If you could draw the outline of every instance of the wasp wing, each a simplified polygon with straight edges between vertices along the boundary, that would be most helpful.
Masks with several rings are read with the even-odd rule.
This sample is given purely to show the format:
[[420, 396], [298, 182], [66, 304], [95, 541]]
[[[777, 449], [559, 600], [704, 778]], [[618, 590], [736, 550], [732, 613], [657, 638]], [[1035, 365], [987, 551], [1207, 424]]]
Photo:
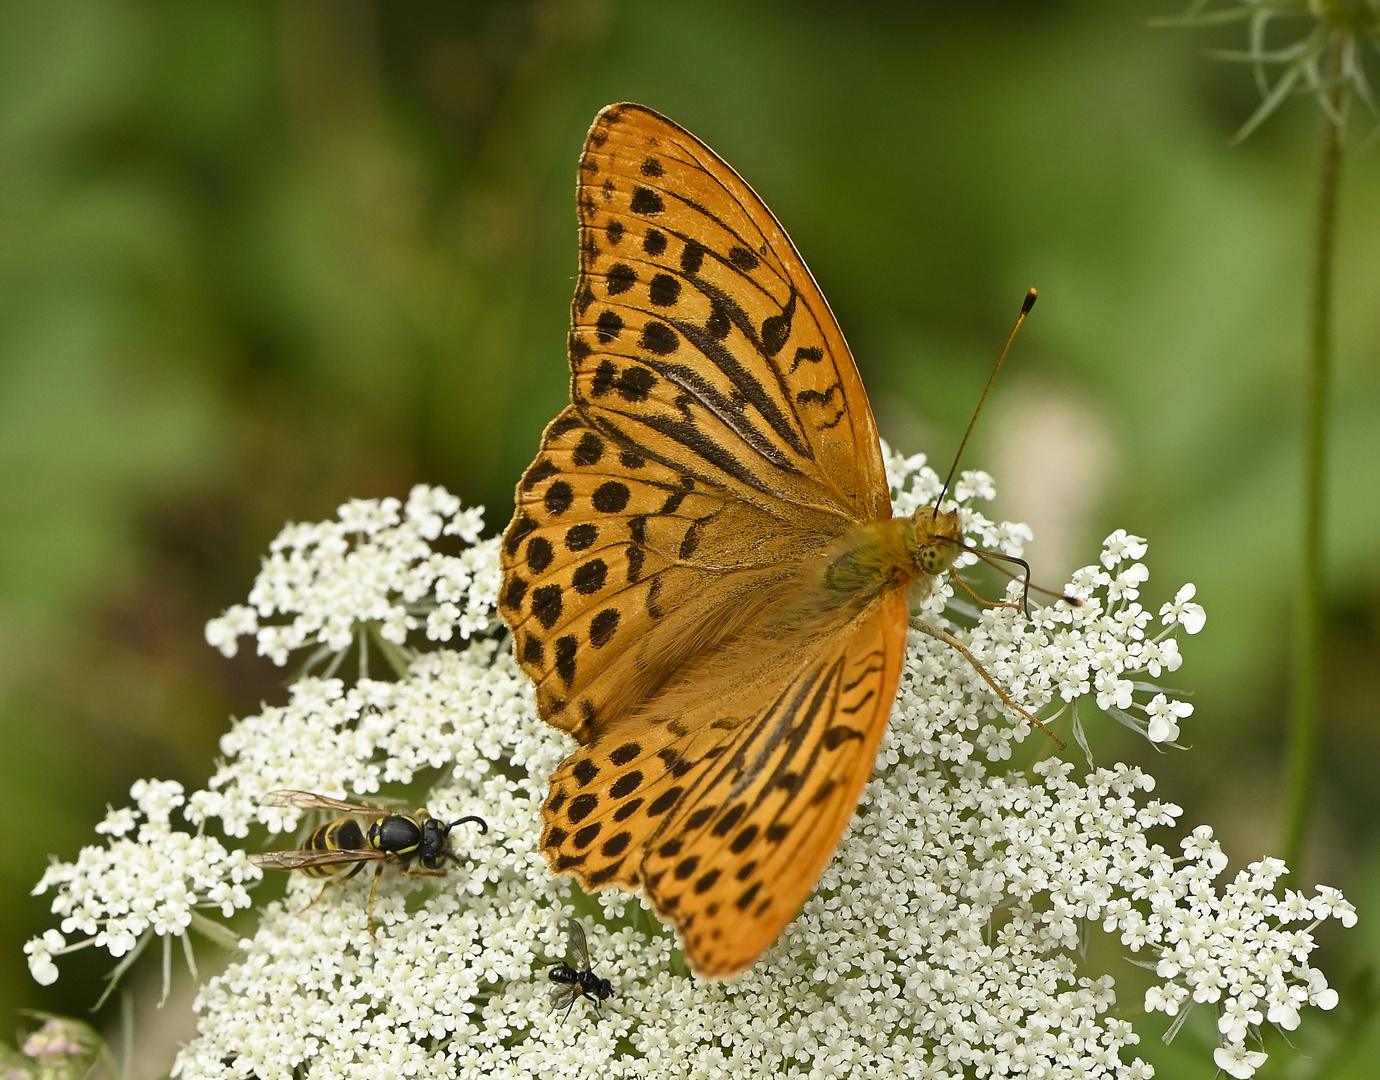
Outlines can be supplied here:
[[365, 816], [383, 817], [388, 815], [390, 811], [380, 807], [344, 801], [309, 792], [290, 789], [279, 789], [267, 793], [260, 800], [260, 805], [283, 807], [304, 810], [328, 810]]
[[341, 866], [370, 861], [378, 861], [387, 858], [385, 853], [371, 849], [357, 850], [350, 849], [328, 850], [297, 849], [249, 854], [250, 861], [260, 868], [270, 869], [293, 870], [324, 866]]

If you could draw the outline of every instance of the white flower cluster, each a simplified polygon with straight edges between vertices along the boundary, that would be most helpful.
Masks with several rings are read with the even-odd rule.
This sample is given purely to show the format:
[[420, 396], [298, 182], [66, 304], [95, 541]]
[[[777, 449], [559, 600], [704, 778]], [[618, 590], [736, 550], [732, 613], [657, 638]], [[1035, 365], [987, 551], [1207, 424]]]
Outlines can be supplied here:
[[[996, 497], [995, 483], [991, 475], [979, 470], [963, 470], [945, 497], [945, 508], [955, 502], [961, 512], [966, 532], [973, 534], [975, 542], [987, 549], [1018, 558], [1023, 554], [1024, 544], [1034, 539], [1029, 526], [1014, 522], [993, 522], [969, 504], [974, 500], [990, 501]], [[941, 494], [944, 483], [934, 470], [926, 465], [927, 457], [923, 454], [906, 456], [895, 453], [883, 440], [882, 447], [894, 511], [898, 515], [912, 516], [917, 509], [932, 505]], [[976, 562], [976, 556], [964, 554], [954, 563], [959, 568]]]
[[[74, 863], [53, 862], [32, 892], [35, 896], [56, 888], [51, 911], [62, 916], [61, 932], [51, 929], [25, 946], [31, 973], [40, 984], [51, 984], [59, 976], [52, 957], [92, 945], [106, 949], [116, 958], [131, 952], [149, 933], [166, 938], [183, 935], [193, 921], [196, 907], [217, 907], [225, 917], [252, 904], [245, 884], [258, 881], [262, 875], [241, 850], [228, 850], [215, 838], [173, 830], [170, 821], [172, 810], [183, 803], [182, 786], [174, 781], [140, 781], [130, 791], [138, 807], [112, 810], [96, 831], [113, 837], [106, 846], [85, 846]], [[85, 940], [69, 945], [64, 935], [83, 934]], [[126, 836], [138, 826], [134, 838]]]
[[[1248, 1077], [1266, 1060], [1263, 1052], [1247, 1048], [1248, 1039], [1264, 1020], [1289, 1032], [1301, 1024], [1299, 1008], [1307, 1004], [1331, 1010], [1339, 999], [1322, 974], [1306, 964], [1313, 945], [1312, 930], [1325, 919], [1335, 917], [1347, 928], [1356, 924], [1355, 908], [1336, 890], [1323, 885], [1312, 898], [1289, 888], [1282, 899], [1273, 892], [1286, 867], [1280, 859], [1266, 858], [1239, 872], [1219, 897], [1210, 884], [1221, 875], [1228, 862], [1208, 826], [1201, 826], [1181, 842], [1184, 858], [1176, 861], [1157, 849], [1135, 889], [1149, 915], [1123, 897], [1104, 908], [1104, 929], [1109, 933], [1121, 930], [1121, 940], [1135, 952], [1150, 946], [1159, 956], [1156, 972], [1169, 981], [1146, 992], [1145, 1009], [1178, 1016], [1199, 1002], [1218, 1005], [1218, 1029], [1225, 1043], [1214, 1052], [1217, 1065], [1234, 1077]], [[1307, 924], [1300, 929], [1284, 930], [1287, 925]]]
[[[1147, 550], [1146, 540], [1118, 530], [1105, 540], [1100, 567], [1086, 567], [1074, 574], [1064, 593], [1080, 604], [1059, 603], [1034, 611], [1033, 624], [1011, 608], [988, 609], [980, 618], [983, 634], [969, 646], [1014, 699], [1038, 710], [1058, 696], [1070, 704], [1095, 690], [1097, 706], [1154, 743], [1173, 743], [1180, 735], [1179, 721], [1192, 714], [1193, 706], [1157, 693], [1148, 701], [1136, 699], [1137, 683], [1129, 676], [1147, 674], [1153, 679], [1178, 669], [1182, 661], [1174, 628], [1196, 635], [1206, 622], [1203, 607], [1191, 602], [1196, 590], [1188, 583], [1159, 612], [1162, 630], [1147, 639], [1146, 628], [1154, 617], [1138, 601], [1140, 587], [1149, 577], [1142, 560]], [[902, 457], [884, 447], [896, 514], [908, 514], [935, 501], [943, 483], [921, 455]], [[965, 527], [979, 545], [1016, 557], [1031, 536], [1028, 526], [1010, 522], [994, 523], [970, 507], [961, 506]], [[995, 498], [993, 479], [985, 473], [964, 472], [954, 486], [954, 498]], [[943, 622], [942, 612], [953, 600], [952, 586], [943, 581], [925, 605], [928, 619]], [[994, 758], [1007, 755], [1013, 729], [1000, 729], [982, 743]], [[1020, 600], [1021, 583], [1012, 581], [1007, 599]], [[1074, 731], [1082, 744], [1081, 724]]]
[[[363, 625], [373, 625], [384, 642], [403, 647], [410, 632], [423, 626], [430, 641], [449, 641], [457, 630], [462, 638], [491, 629], [491, 609], [483, 599], [496, 593], [498, 568], [472, 546], [457, 555], [442, 554], [430, 545], [441, 536], [452, 536], [474, 546], [484, 526], [481, 507], [460, 511], [460, 500], [439, 487], [414, 486], [405, 506], [396, 499], [354, 500], [338, 508], [339, 520], [312, 524], [290, 524], [275, 538], [249, 596], [249, 605], [236, 605], [206, 625], [206, 640], [228, 657], [236, 654], [240, 636], [255, 635], [259, 653], [282, 665], [291, 651], [316, 643], [332, 654], [346, 651]], [[265, 624], [274, 615], [292, 617], [288, 624]]]
[[[480, 814], [490, 830], [452, 838], [462, 864], [443, 879], [384, 874], [368, 933], [369, 873], [320, 897], [321, 882], [292, 875], [286, 902], [270, 904], [244, 954], [201, 990], [199, 1036], [179, 1055], [178, 1075], [200, 1078], [357, 1077], [754, 1077], [771, 1074], [826, 1078], [1058, 1076], [1139, 1080], [1154, 1070], [1126, 1052], [1139, 1041], [1130, 1024], [1113, 1016], [1114, 981], [1082, 967], [1082, 941], [1099, 925], [1160, 967], [1146, 1007], [1172, 1012], [1200, 1000], [1219, 1011], [1219, 1066], [1246, 1077], [1264, 1060], [1252, 1041], [1263, 1022], [1293, 1027], [1303, 1004], [1331, 1008], [1336, 996], [1309, 963], [1312, 923], [1327, 916], [1354, 923], [1352, 908], [1334, 890], [1274, 896], [1279, 864], [1267, 860], [1216, 891], [1224, 861], [1209, 832], [1195, 831], [1174, 860], [1147, 833], [1177, 823], [1179, 808], [1147, 799], [1154, 778], [1125, 765], [1093, 770], [1080, 781], [1070, 763], [1050, 758], [1025, 773], [1000, 764], [1029, 729], [1013, 723], [982, 676], [958, 652], [916, 632], [910, 640], [897, 703], [857, 814], [814, 893], [774, 947], [739, 980], [705, 984], [688, 975], [673, 938], [637, 899], [612, 891], [585, 898], [567, 878], [550, 878], [538, 846], [546, 778], [574, 744], [537, 719], [530, 685], [501, 641], [488, 637], [419, 655], [399, 681], [301, 679], [288, 704], [239, 721], [221, 743], [227, 759], [208, 789], [190, 797], [187, 816], [242, 836], [256, 820], [276, 832], [297, 829], [295, 812], [258, 805], [265, 790], [290, 786], [348, 798], [445, 768], [426, 803], [441, 818]], [[1146, 734], [1185, 715], [1182, 706], [1135, 683], [1121, 693], [1130, 673], [1178, 667], [1171, 637], [1145, 638], [1149, 615], [1137, 604], [1145, 542], [1119, 532], [1072, 586], [1084, 603], [1040, 608], [1033, 622], [1010, 608], [990, 611], [956, 634], [1020, 702], [1098, 696], [1126, 715], [1143, 708]], [[615, 985], [599, 1016], [583, 1002], [569, 1018], [551, 1011], [546, 966], [562, 958], [565, 919], [583, 917], [596, 973]], [[492, 619], [498, 573], [495, 545], [469, 548], [474, 588], [458, 610], [477, 627]], [[1185, 591], [1160, 614], [1167, 628], [1201, 626], [1201, 611]], [[995, 525], [968, 511], [987, 545], [1017, 543], [1024, 527]], [[898, 490], [939, 489], [914, 459], [898, 473]], [[392, 581], [426, 558], [410, 552], [379, 574]], [[990, 492], [990, 477], [964, 478], [964, 496]], [[323, 595], [330, 552], [310, 574]]]

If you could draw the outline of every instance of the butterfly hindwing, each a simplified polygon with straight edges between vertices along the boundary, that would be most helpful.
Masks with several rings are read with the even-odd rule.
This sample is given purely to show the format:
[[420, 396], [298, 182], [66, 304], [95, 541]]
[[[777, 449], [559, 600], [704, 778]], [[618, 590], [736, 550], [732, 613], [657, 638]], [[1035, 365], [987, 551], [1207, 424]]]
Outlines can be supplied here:
[[653, 701], [644, 725], [625, 725], [572, 756], [553, 777], [544, 817], [543, 849], [556, 873], [573, 873], [588, 888], [642, 886], [659, 915], [677, 927], [692, 967], [704, 977], [724, 977], [742, 970], [772, 943], [809, 894], [850, 818], [871, 767], [899, 680], [906, 616], [904, 594], [886, 594], [842, 628], [816, 636], [790, 654], [794, 661], [767, 700], [751, 685], [739, 699], [716, 697], [676, 716], [660, 716]]

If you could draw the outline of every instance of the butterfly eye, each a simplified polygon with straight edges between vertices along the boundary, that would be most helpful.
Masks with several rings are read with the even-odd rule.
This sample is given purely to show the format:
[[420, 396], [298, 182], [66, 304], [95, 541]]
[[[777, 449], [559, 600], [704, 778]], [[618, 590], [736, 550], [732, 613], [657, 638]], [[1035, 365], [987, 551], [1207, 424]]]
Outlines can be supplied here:
[[918, 551], [916, 557], [917, 564], [924, 573], [931, 575], [938, 575], [948, 570], [957, 555], [958, 549], [956, 545], [946, 542], [938, 542], [922, 546]]

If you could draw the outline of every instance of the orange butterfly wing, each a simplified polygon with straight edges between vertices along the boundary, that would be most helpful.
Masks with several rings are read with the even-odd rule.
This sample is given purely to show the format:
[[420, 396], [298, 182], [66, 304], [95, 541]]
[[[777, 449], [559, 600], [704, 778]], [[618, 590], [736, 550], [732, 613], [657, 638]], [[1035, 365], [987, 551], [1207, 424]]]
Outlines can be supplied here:
[[600, 111], [580, 161], [581, 272], [572, 308], [571, 405], [546, 428], [540, 453], [519, 484], [515, 516], [503, 539], [500, 611], [513, 631], [516, 657], [536, 684], [540, 715], [586, 744], [553, 775], [542, 845], [554, 872], [575, 874], [589, 888], [643, 886], [661, 915], [680, 929], [691, 964], [702, 974], [728, 975], [745, 967], [770, 944], [803, 902], [853, 812], [894, 697], [906, 632], [904, 589], [817, 611], [808, 607], [820, 568], [857, 524], [892, 516], [875, 423], [851, 355], [818, 287], [770, 211], [726, 163], [678, 125], [642, 106], [623, 104]]
[[543, 848], [556, 872], [573, 874], [588, 888], [641, 886], [659, 915], [678, 929], [691, 966], [703, 977], [728, 977], [746, 968], [773, 942], [803, 904], [832, 853], [868, 777], [895, 696], [904, 653], [907, 613], [905, 592], [891, 592], [835, 631], [771, 657], [782, 669], [769, 668], [735, 695], [713, 696], [672, 717], [650, 712], [648, 721], [621, 723], [567, 760], [553, 776], [544, 810]]
[[892, 516], [878, 434], [856, 366], [829, 307], [791, 242], [768, 208], [730, 166], [679, 125], [640, 104], [619, 104], [602, 109], [592, 125], [579, 163], [580, 277], [572, 305], [571, 398], [596, 427], [626, 445], [779, 515], [785, 506], [860, 521]]

